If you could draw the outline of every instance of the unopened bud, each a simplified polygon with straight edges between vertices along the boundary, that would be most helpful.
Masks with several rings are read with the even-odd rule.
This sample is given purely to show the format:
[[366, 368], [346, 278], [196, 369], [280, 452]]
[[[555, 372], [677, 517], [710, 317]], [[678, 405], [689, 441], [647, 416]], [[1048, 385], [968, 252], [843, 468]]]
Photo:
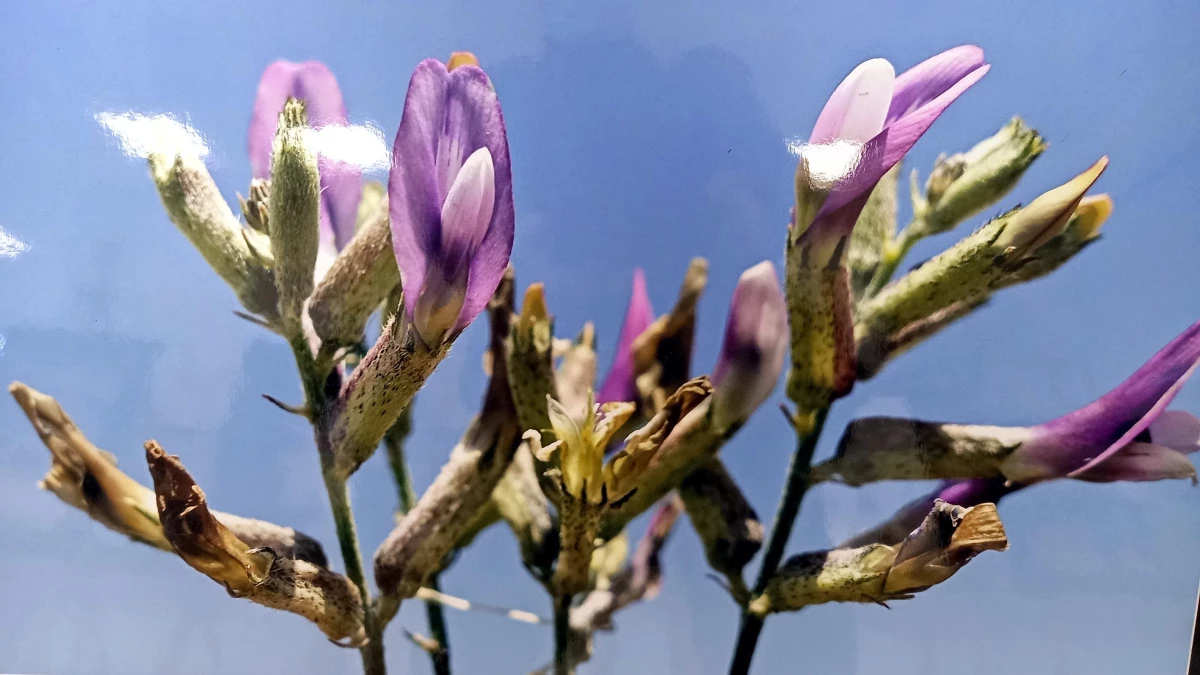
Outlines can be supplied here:
[[724, 428], [741, 425], [768, 397], [774, 389], [784, 364], [788, 347], [787, 310], [774, 265], [767, 260], [742, 273], [734, 292], [726, 324], [725, 335], [718, 361], [713, 371], [712, 380], [715, 388], [713, 410], [716, 426]]
[[[1042, 195], [1025, 207], [1008, 212], [994, 219], [941, 254], [923, 264], [856, 308], [855, 337], [858, 343], [859, 360], [872, 364], [867, 370], [875, 373], [895, 345], [911, 345], [913, 340], [899, 340], [898, 336], [920, 326], [932, 317], [948, 312], [956, 319], [985, 301], [996, 290], [1043, 275], [1056, 268], [1093, 240], [1105, 209], [1091, 205], [1080, 218], [1072, 218], [1084, 195], [1107, 165], [1106, 156], [1071, 181]], [[921, 330], [921, 338], [930, 332]], [[939, 328], [948, 322], [938, 322]]]
[[689, 475], [680, 485], [679, 492], [689, 517], [703, 545], [709, 565], [735, 582], [741, 578], [742, 570], [760, 549], [763, 538], [763, 527], [755, 512], [719, 459], [713, 458], [708, 464]]
[[386, 202], [384, 202], [370, 222], [363, 226], [337, 258], [314, 291], [308, 309], [315, 331], [324, 343], [339, 346], [358, 344], [363, 340], [366, 322], [375, 309], [399, 283], [399, 274], [393, 252]]
[[947, 158], [940, 158], [927, 183], [925, 199], [914, 225], [918, 230], [911, 234], [917, 238], [946, 231], [992, 205], [1013, 189], [1029, 166], [1046, 149], [1046, 143], [1038, 132], [1030, 128], [1019, 117], [1012, 120], [993, 136], [980, 142], [967, 152]]
[[200, 159], [192, 156], [151, 154], [149, 160], [151, 174], [170, 219], [197, 249], [212, 268], [234, 291], [242, 305], [250, 312], [273, 323], [278, 317], [278, 297], [271, 269], [273, 263], [270, 248], [256, 246], [262, 236], [241, 226]]
[[308, 124], [303, 101], [289, 99], [282, 112], [273, 145], [269, 226], [271, 249], [275, 259], [275, 277], [280, 299], [280, 313], [289, 331], [298, 331], [303, 304], [312, 292], [319, 244], [320, 200], [320, 179], [316, 154], [306, 141]]

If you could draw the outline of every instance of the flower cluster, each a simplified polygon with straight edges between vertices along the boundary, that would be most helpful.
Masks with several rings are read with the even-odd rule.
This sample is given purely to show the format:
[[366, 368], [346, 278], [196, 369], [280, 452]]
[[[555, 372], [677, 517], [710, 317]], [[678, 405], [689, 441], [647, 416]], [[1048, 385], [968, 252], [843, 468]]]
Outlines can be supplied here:
[[[597, 337], [607, 322], [585, 323], [574, 339], [560, 337], [542, 283], [529, 284], [519, 308], [512, 254], [515, 223], [512, 163], [497, 87], [470, 52], [419, 62], [411, 77], [391, 152], [386, 185], [363, 179], [368, 167], [349, 159], [342, 146], [357, 135], [334, 74], [319, 61], [271, 63], [258, 86], [247, 140], [252, 178], [239, 222], [197, 154], [185, 145], [148, 153], [151, 173], [169, 217], [233, 291], [251, 321], [283, 337], [293, 353], [305, 398], [300, 405], [267, 399], [310, 423], [346, 573], [331, 571], [321, 543], [288, 527], [210, 510], [207, 498], [181, 461], [152, 440], [144, 446], [152, 487], [117, 468], [115, 457], [92, 444], [55, 399], [18, 382], [9, 389], [53, 459], [41, 486], [111, 530], [176, 556], [236, 597], [305, 617], [335, 643], [360, 649], [366, 674], [383, 674], [383, 629], [411, 597], [429, 602], [431, 637], [409, 634], [442, 674], [451, 670], [441, 606], [477, 607], [438, 589], [439, 575], [489, 526], [504, 521], [519, 544], [522, 564], [554, 600], [555, 675], [565, 675], [591, 656], [595, 631], [608, 629], [617, 610], [658, 593], [663, 577], [661, 554], [674, 524], [685, 516], [743, 615], [730, 675], [747, 674], [763, 622], [774, 613], [832, 602], [878, 603], [902, 600], [946, 581], [980, 553], [1009, 546], [995, 504], [1012, 493], [1054, 480], [1097, 482], [1197, 479], [1189, 454], [1200, 449], [1200, 418], [1168, 407], [1200, 362], [1200, 322], [1191, 326], [1109, 393], [1079, 409], [1040, 424], [1006, 427], [868, 416], [849, 423], [833, 456], [812, 462], [831, 405], [906, 351], [983, 306], [999, 291], [1049, 275], [1096, 241], [1114, 206], [1108, 195], [1088, 195], [1108, 165], [1106, 157], [1025, 205], [1004, 211], [926, 262], [896, 278], [897, 267], [917, 240], [950, 231], [1006, 197], [1047, 145], [1020, 117], [965, 152], [939, 158], [921, 191], [912, 175], [913, 221], [897, 229], [898, 174], [905, 156], [937, 119], [991, 69], [979, 46], [949, 49], [897, 75], [892, 63], [876, 57], [859, 65], [833, 90], [804, 143], [796, 143], [795, 190], [781, 276], [767, 259], [741, 272], [729, 301], [720, 348], [709, 374], [692, 373], [698, 311], [708, 281], [710, 261], [693, 259], [670, 311], [656, 316], [644, 270], [634, 270], [631, 296], [606, 376], [597, 385]], [[416, 396], [463, 332], [486, 310], [490, 327], [483, 404], [434, 481], [418, 495], [409, 478], [404, 454]], [[939, 479], [942, 486], [837, 547], [784, 558], [793, 523], [810, 486]], [[787, 420], [798, 436], [770, 537], [720, 454], [773, 394], [786, 367]], [[346, 482], [383, 443], [400, 495], [395, 527], [373, 554], [374, 594], [361, 555]], [[656, 513], [631, 560], [625, 533], [635, 517]], [[758, 580], [749, 584], [742, 569], [764, 548]], [[540, 624], [532, 613], [507, 610], [508, 618]], [[760, 462], [783, 460], [750, 442]], [[378, 314], [380, 330], [368, 338], [369, 319]]]

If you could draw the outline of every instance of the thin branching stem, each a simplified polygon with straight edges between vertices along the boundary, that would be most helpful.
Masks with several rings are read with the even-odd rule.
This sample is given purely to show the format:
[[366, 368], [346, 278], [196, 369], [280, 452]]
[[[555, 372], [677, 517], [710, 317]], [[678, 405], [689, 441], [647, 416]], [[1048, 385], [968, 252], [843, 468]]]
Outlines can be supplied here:
[[325, 422], [328, 418], [326, 412], [331, 404], [325, 387], [333, 367], [331, 356], [320, 352], [314, 355], [308, 341], [298, 334], [290, 342], [304, 388], [307, 412], [313, 425], [323, 478], [335, 525], [335, 529], [346, 575], [358, 589], [363, 607], [363, 622], [369, 641], [360, 650], [365, 675], [386, 675], [381, 626], [376, 622], [356, 532], [356, 527], [346, 481], [336, 470]]
[[[411, 412], [413, 408], [411, 402], [386, 434], [384, 439], [390, 467], [395, 481], [398, 495], [400, 514], [406, 513], [416, 504], [417, 496], [413, 487], [405, 456], [404, 445], [412, 425]], [[438, 649], [430, 655], [435, 675], [451, 675], [450, 658], [450, 649], [447, 626], [442, 606], [437, 602], [426, 600], [427, 621], [431, 638], [439, 645]], [[436, 573], [427, 581], [427, 587], [440, 592], [440, 585]]]
[[569, 646], [570, 636], [569, 620], [571, 603], [571, 596], [565, 594], [554, 597], [554, 660], [553, 671], [554, 675], [572, 675], [572, 665], [570, 661], [570, 650]]
[[[753, 592], [753, 597], [761, 594], [781, 563], [804, 496], [810, 484], [810, 471], [811, 461], [822, 432], [828, 411], [826, 407], [817, 411], [811, 428], [798, 434], [797, 450], [792, 457], [784, 487], [768, 544]], [[738, 636], [730, 669], [730, 675], [747, 675], [763, 626], [764, 619], [743, 609]]]

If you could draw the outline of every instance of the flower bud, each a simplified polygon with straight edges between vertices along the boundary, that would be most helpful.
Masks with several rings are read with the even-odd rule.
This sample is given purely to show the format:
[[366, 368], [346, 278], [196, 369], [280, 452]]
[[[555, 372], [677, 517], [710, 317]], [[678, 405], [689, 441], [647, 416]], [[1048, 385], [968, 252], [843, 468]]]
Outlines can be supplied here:
[[543, 283], [530, 284], [525, 292], [520, 313], [513, 322], [506, 342], [505, 357], [512, 394], [521, 427], [525, 429], [548, 430], [551, 426], [547, 406], [548, 397], [557, 396], [553, 364], [553, 319], [548, 310]]
[[753, 558], [761, 547], [764, 531], [758, 516], [719, 459], [714, 458], [703, 467], [691, 473], [680, 485], [679, 492], [689, 517], [705, 549], [705, 553], [710, 566], [728, 577], [735, 585], [741, 578], [742, 570]]
[[714, 422], [720, 428], [739, 426], [768, 398], [775, 387], [784, 364], [788, 346], [787, 309], [773, 264], [767, 260], [749, 269], [741, 275], [731, 301], [721, 352], [711, 378], [715, 388], [713, 408]]
[[914, 221], [915, 232], [910, 235], [918, 238], [946, 231], [997, 202], [1013, 188], [1030, 165], [1046, 149], [1046, 143], [1040, 134], [1027, 126], [1016, 116], [995, 135], [980, 142], [967, 152], [947, 158], [940, 158], [927, 182], [925, 198]]
[[304, 102], [289, 98], [281, 114], [273, 145], [270, 214], [268, 222], [272, 253], [275, 259], [275, 278], [280, 300], [280, 313], [289, 331], [299, 331], [303, 303], [312, 294], [318, 252], [321, 204], [320, 197], [321, 190], [316, 153], [306, 142], [307, 119]]
[[[997, 290], [1042, 275], [1056, 268], [1093, 240], [1104, 210], [1101, 205], [1089, 206], [1082, 218], [1072, 218], [1084, 195], [1107, 165], [1106, 156], [1071, 181], [1042, 195], [1025, 207], [1008, 212], [994, 219], [941, 254], [926, 262], [856, 308], [854, 334], [858, 344], [859, 373], [876, 373], [898, 345], [911, 346], [914, 340], [899, 340], [899, 336], [944, 313], [956, 319], [975, 308]], [[920, 330], [921, 337], [927, 336], [930, 331]]]
[[366, 322], [373, 312], [399, 282], [399, 273], [392, 250], [392, 243], [385, 199], [375, 214], [357, 233], [338, 257], [314, 290], [308, 309], [314, 329], [323, 342], [331, 345], [346, 346], [360, 343], [363, 339]]
[[278, 296], [271, 269], [273, 262], [270, 248], [261, 244], [261, 235], [240, 225], [201, 160], [194, 156], [151, 154], [148, 159], [152, 176], [169, 217], [202, 255], [215, 272], [232, 288], [245, 309], [273, 324], [278, 318]]

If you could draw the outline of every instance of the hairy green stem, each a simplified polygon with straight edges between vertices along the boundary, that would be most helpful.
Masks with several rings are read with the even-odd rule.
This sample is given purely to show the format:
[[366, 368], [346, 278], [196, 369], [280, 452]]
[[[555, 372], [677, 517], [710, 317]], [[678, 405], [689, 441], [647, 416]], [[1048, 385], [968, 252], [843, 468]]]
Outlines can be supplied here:
[[554, 675], [571, 675], [573, 671], [570, 659], [570, 629], [569, 622], [571, 602], [571, 595], [563, 594], [554, 597], [554, 660], [553, 671]]
[[888, 245], [873, 276], [871, 281], [864, 293], [864, 298], [869, 298], [879, 293], [892, 279], [898, 267], [919, 239], [907, 235], [912, 231], [915, 221], [909, 223], [897, 236], [896, 240]]
[[347, 484], [330, 469], [324, 469], [326, 488], [334, 517], [337, 536], [346, 574], [359, 590], [364, 610], [364, 625], [370, 641], [360, 649], [365, 675], [386, 675], [382, 637], [382, 627], [377, 625], [371, 603], [370, 592], [366, 581]]
[[358, 542], [347, 482], [336, 470], [329, 435], [327, 412], [331, 402], [326, 392], [326, 382], [333, 368], [332, 359], [321, 351], [314, 355], [307, 339], [301, 335], [295, 335], [289, 340], [305, 392], [307, 413], [313, 425], [323, 478], [335, 525], [335, 529], [346, 575], [358, 589], [363, 604], [363, 622], [369, 640], [360, 650], [364, 675], [386, 675], [381, 625], [376, 620]]
[[[751, 601], [765, 590], [771, 578], [778, 569], [783, 557], [804, 496], [810, 484], [810, 471], [811, 461], [829, 411], [827, 406], [816, 412], [811, 428], [807, 432], [798, 434], [798, 446], [792, 458], [767, 547], [754, 589]], [[730, 669], [730, 675], [747, 675], [763, 626], [764, 618], [750, 613], [748, 602], [742, 613], [738, 637]]]
[[[410, 404], [385, 435], [384, 439], [390, 467], [397, 487], [400, 514], [406, 513], [417, 503], [417, 496], [413, 487], [405, 458], [404, 443], [412, 427], [412, 405]], [[438, 603], [426, 600], [427, 621], [431, 638], [437, 642], [440, 648], [437, 652], [431, 652], [430, 656], [435, 675], [451, 675], [450, 650], [447, 627], [442, 606]], [[439, 576], [435, 574], [426, 582], [426, 587], [440, 592]]]

